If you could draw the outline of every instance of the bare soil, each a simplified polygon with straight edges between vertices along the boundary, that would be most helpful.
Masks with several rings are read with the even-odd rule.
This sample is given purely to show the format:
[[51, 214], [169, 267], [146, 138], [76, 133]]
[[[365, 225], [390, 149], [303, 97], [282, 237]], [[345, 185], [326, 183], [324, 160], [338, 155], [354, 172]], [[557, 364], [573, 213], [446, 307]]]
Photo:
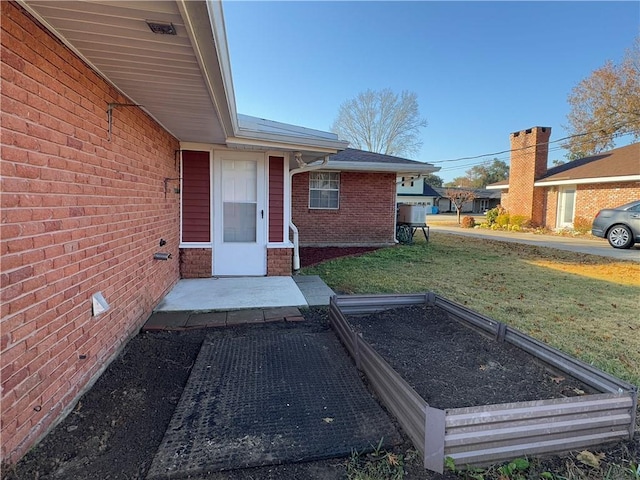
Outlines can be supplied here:
[[300, 257], [301, 267], [307, 267], [335, 258], [350, 256], [357, 256], [372, 251], [376, 250], [380, 247], [300, 247], [299, 251]]
[[[126, 348], [62, 422], [15, 466], [3, 469], [2, 478], [9, 480], [117, 480], [144, 479], [186, 382], [206, 331], [202, 330], [141, 333], [130, 341]], [[517, 350], [495, 348], [495, 343], [467, 329], [443, 320], [438, 311], [430, 312], [421, 307], [351, 319], [369, 341], [435, 406], [442, 408], [576, 394], [575, 388], [585, 390], [584, 386], [571, 379], [559, 379], [522, 356]], [[215, 473], [205, 478], [212, 480], [292, 479], [346, 479], [346, 457], [324, 461], [272, 466]], [[420, 459], [407, 441], [394, 452], [405, 456], [405, 479], [451, 479], [460, 477], [451, 473], [441, 475], [424, 471]], [[605, 461], [622, 462], [640, 458], [637, 434], [636, 440], [624, 442], [599, 450], [606, 453]], [[307, 328], [328, 328], [327, 309], [315, 308], [304, 312]], [[538, 471], [561, 471], [574, 457], [554, 457], [537, 464]], [[426, 314], [427, 319], [428, 327], [419, 326]], [[433, 348], [441, 343], [447, 348]], [[241, 326], [234, 329], [261, 327]]]
[[597, 392], [581, 382], [564, 374], [551, 371], [535, 361], [533, 357], [513, 345], [497, 342], [448, 317], [447, 313], [438, 307], [413, 306], [389, 310], [364, 317], [351, 316], [348, 320], [363, 336], [416, 391], [432, 407], [444, 409], [577, 396]]

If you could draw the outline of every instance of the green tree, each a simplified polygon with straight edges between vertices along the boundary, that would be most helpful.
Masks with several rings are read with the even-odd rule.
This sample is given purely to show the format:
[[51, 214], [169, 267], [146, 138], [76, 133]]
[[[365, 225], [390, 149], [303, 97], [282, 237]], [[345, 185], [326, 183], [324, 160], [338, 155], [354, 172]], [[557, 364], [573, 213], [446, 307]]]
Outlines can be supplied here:
[[509, 176], [509, 167], [507, 163], [496, 158], [495, 158], [489, 163], [485, 163], [473, 167], [466, 172], [472, 187], [477, 188], [483, 188], [490, 184], [504, 180]]
[[425, 184], [426, 184], [432, 187], [442, 187], [443, 185], [443, 179], [437, 175], [433, 174], [429, 173], [431, 174], [427, 174], [423, 177], [424, 179]]
[[462, 188], [472, 188], [471, 181], [468, 176], [458, 176], [460, 177], [456, 177], [452, 180], [444, 184], [445, 187]]
[[419, 136], [421, 128], [426, 127], [427, 121], [420, 117], [416, 93], [404, 91], [400, 95], [393, 93], [389, 88], [378, 91], [368, 90], [359, 94], [353, 99], [344, 102], [340, 107], [338, 115], [331, 128], [341, 139], [349, 141], [351, 147], [382, 154], [401, 156], [408, 156], [418, 152], [422, 144]]
[[640, 35], [636, 40], [633, 48], [628, 51], [619, 66], [610, 61], [583, 80], [573, 89], [568, 98], [570, 111], [567, 117], [569, 124], [567, 128], [571, 136], [563, 146], [569, 150], [566, 158], [573, 160], [598, 153], [614, 147], [616, 136], [631, 133], [635, 139], [640, 138]]
[[493, 161], [474, 166], [466, 171], [464, 176], [454, 178], [451, 182], [446, 183], [445, 186], [450, 187], [473, 188], [483, 188], [488, 185], [508, 178], [509, 170], [509, 166], [505, 162], [495, 158]]

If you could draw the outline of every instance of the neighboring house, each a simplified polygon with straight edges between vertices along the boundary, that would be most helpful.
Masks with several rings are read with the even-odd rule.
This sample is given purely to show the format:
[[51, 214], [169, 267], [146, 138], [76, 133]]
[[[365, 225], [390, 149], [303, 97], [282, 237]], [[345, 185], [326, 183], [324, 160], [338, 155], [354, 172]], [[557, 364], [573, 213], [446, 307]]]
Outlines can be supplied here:
[[433, 209], [437, 206], [440, 195], [434, 188], [424, 182], [425, 179], [403, 176], [397, 177], [397, 203], [423, 205], [427, 207], [427, 214], [435, 213]]
[[500, 194], [494, 190], [486, 189], [479, 189], [455, 187], [438, 187], [434, 190], [439, 194], [440, 198], [438, 198], [437, 205], [439, 212], [456, 212], [456, 208], [452, 201], [446, 197], [447, 190], [456, 190], [469, 191], [473, 193], [474, 197], [472, 201], [465, 202], [462, 206], [461, 213], [472, 213], [481, 214], [497, 206], [500, 202]]
[[440, 170], [431, 164], [349, 148], [329, 157], [328, 163], [319, 170], [301, 173], [293, 177], [292, 188], [292, 211], [293, 222], [299, 230], [300, 246], [376, 246], [393, 245], [395, 241], [396, 211], [396, 176], [402, 175], [415, 177]]
[[292, 215], [299, 224], [300, 241], [310, 244], [385, 244], [393, 242], [391, 220], [395, 206], [395, 178], [398, 172], [429, 173], [434, 166], [353, 151], [352, 158], [332, 157], [348, 146], [333, 134], [241, 115], [236, 112], [221, 4], [210, 1], [55, 2], [25, 0], [0, 3], [2, 20], [1, 139], [2, 236], [0, 240], [1, 262], [1, 462], [14, 463], [67, 413], [148, 318], [155, 306], [182, 276], [243, 275], [290, 275], [295, 247], [291, 239]]
[[544, 127], [535, 127], [511, 134], [511, 155], [509, 180], [493, 184], [487, 187], [501, 192], [501, 204], [512, 214], [524, 215], [532, 220], [534, 224], [556, 229], [572, 228], [575, 220], [581, 218], [590, 222], [600, 209], [617, 206], [632, 201], [640, 199], [640, 143], [633, 144], [574, 161], [548, 169], [548, 144], [552, 128]]

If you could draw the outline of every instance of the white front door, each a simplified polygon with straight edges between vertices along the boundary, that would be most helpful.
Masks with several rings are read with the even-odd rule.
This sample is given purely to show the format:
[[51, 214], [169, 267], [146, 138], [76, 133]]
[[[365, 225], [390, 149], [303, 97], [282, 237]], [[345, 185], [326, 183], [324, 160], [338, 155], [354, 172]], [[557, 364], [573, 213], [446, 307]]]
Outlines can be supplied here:
[[213, 276], [249, 276], [266, 275], [266, 223], [265, 200], [265, 173], [264, 158], [262, 154], [230, 152], [216, 152], [214, 158], [214, 168], [213, 221], [214, 227]]
[[570, 187], [564, 187], [560, 189], [558, 203], [557, 224], [557, 228], [561, 229], [566, 228], [573, 228], [574, 215], [575, 211], [575, 206], [576, 188], [572, 186]]

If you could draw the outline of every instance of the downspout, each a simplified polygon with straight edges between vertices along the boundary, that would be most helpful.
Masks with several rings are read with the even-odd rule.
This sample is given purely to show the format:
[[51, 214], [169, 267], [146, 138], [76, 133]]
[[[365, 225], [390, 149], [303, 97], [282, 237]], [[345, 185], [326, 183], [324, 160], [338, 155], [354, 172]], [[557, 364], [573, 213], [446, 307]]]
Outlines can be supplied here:
[[[292, 179], [295, 174], [316, 170], [326, 166], [329, 160], [329, 155], [324, 156], [322, 163], [314, 165], [305, 164], [302, 160], [302, 153], [296, 152], [294, 156], [300, 166], [290, 171], [290, 181], [291, 197], [292, 195]], [[290, 200], [289, 217], [289, 227], [293, 234], [294, 251], [293, 254], [293, 270], [296, 271], [300, 269], [299, 244], [299, 232], [292, 220], [292, 199]]]

